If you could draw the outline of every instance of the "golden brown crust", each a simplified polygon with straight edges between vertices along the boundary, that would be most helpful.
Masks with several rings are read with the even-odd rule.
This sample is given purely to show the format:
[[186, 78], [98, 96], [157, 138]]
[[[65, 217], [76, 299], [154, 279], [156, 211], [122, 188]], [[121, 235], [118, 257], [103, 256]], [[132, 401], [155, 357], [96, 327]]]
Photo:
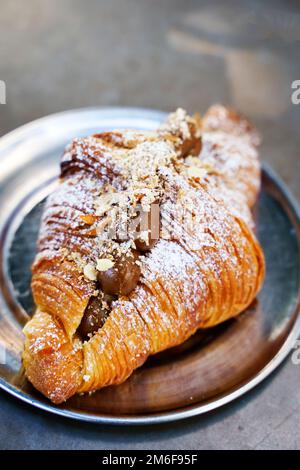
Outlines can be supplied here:
[[81, 371], [82, 367], [82, 352], [80, 343], [76, 340], [70, 341], [59, 323], [50, 315], [41, 311], [37, 311], [34, 316], [32, 321], [28, 322], [24, 330], [26, 339], [24, 348], [23, 359], [27, 377], [34, 384], [36, 388], [50, 399], [54, 403], [61, 403], [68, 397], [73, 395], [78, 389], [81, 383], [82, 379]]
[[[34, 386], [55, 403], [60, 403], [75, 393], [93, 391], [105, 386], [122, 382], [152, 354], [182, 343], [198, 329], [212, 326], [238, 314], [250, 304], [262, 285], [264, 274], [264, 260], [261, 248], [249, 226], [253, 223], [250, 210], [259, 189], [259, 165], [251, 130], [243, 121], [242, 130], [236, 130], [238, 115], [226, 114], [226, 108], [214, 107], [204, 119], [203, 147], [197, 162], [193, 150], [200, 148], [199, 124], [184, 114], [171, 115], [168, 122], [156, 132], [149, 133], [122, 131], [100, 134], [90, 140], [76, 140], [63, 156], [63, 169], [64, 179], [59, 190], [49, 199], [42, 223], [39, 245], [39, 254], [33, 266], [32, 288], [38, 311], [24, 329], [26, 339], [23, 359], [27, 376]], [[143, 146], [149, 151], [154, 143], [162, 162], [176, 162], [164, 164], [162, 172], [166, 197], [161, 200], [161, 216], [168, 224], [168, 237], [163, 236], [141, 261], [141, 276], [139, 284], [129, 296], [119, 298], [102, 328], [87, 341], [81, 342], [76, 332], [88, 302], [96, 287], [95, 282], [84, 277], [81, 264], [97, 255], [99, 240], [91, 231], [93, 199], [100, 187], [108, 182], [120, 189], [123, 183], [122, 176], [125, 155]], [[216, 124], [211, 132], [211, 115], [223, 116], [217, 130]], [[189, 216], [188, 223], [182, 224], [182, 208], [187, 209]], [[211, 168], [199, 179], [199, 167]], [[181, 160], [187, 156], [187, 149], [193, 160]], [[231, 210], [232, 200], [235, 204]]]

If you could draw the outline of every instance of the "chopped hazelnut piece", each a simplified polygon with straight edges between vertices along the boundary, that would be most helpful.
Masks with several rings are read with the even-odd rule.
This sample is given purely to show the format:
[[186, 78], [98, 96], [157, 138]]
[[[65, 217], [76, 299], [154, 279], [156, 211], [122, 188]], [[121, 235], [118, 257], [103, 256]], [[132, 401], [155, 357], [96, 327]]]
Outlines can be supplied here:
[[96, 267], [98, 271], [102, 272], [106, 271], [110, 269], [114, 266], [115, 263], [111, 260], [107, 258], [97, 259], [97, 263]]
[[80, 219], [86, 224], [89, 225], [93, 225], [94, 223], [97, 219], [97, 217], [95, 215], [91, 214], [87, 214], [85, 215], [80, 215]]
[[89, 263], [85, 265], [84, 270], [84, 275], [88, 280], [95, 281], [97, 280], [97, 272], [95, 268], [92, 264]]

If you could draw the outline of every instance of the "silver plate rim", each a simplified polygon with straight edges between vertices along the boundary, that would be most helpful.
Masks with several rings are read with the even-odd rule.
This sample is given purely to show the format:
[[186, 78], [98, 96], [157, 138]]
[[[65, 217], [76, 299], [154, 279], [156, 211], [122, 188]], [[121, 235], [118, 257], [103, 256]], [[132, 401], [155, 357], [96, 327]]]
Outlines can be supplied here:
[[[0, 378], [0, 388], [16, 398], [41, 410], [60, 416], [78, 421], [101, 424], [129, 426], [138, 425], [150, 425], [173, 422], [205, 414], [221, 407], [235, 400], [254, 388], [270, 375], [287, 357], [294, 347], [295, 342], [300, 335], [300, 325], [299, 304], [295, 310], [297, 314], [297, 318], [288, 336], [278, 352], [258, 374], [242, 386], [226, 395], [208, 403], [194, 405], [177, 410], [143, 415], [114, 416], [110, 415], [95, 415], [91, 413], [68, 410], [64, 408], [59, 408], [34, 398], [32, 398], [6, 382], [3, 378]], [[134, 107], [88, 107], [70, 110], [52, 114], [38, 119], [19, 127], [0, 138], [0, 153], [5, 146], [9, 145], [28, 131], [32, 131], [36, 126], [50, 120], [67, 117], [73, 114], [91, 113], [95, 112], [104, 113], [111, 118], [117, 114], [121, 117], [129, 117], [141, 119], [148, 119], [161, 121], [167, 113], [153, 109]], [[297, 202], [281, 179], [268, 164], [263, 163], [263, 170], [266, 174], [279, 189], [283, 195], [295, 219], [300, 225], [300, 209]]]

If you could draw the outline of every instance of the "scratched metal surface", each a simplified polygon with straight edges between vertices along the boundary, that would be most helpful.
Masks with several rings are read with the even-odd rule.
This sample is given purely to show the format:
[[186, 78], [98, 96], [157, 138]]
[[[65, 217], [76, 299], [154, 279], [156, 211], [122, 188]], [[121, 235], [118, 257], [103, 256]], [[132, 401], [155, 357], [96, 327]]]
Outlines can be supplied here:
[[[152, 107], [168, 111], [180, 104], [190, 110], [203, 110], [215, 100], [233, 104], [252, 118], [261, 130], [264, 138], [262, 153], [300, 200], [299, 176], [300, 171], [299, 148], [300, 106], [291, 104], [291, 82], [300, 78], [300, 15], [297, 2], [267, 2], [230, 2], [174, 1], [153, 2], [128, 0], [118, 1], [90, 1], [88, 6], [76, 0], [56, 0], [41, 7], [41, 3], [32, 0], [21, 10], [16, 0], [1, 6], [0, 27], [2, 38], [0, 50], [1, 77], [7, 84], [7, 105], [0, 105], [0, 128], [1, 134], [35, 118], [61, 110], [90, 105], [123, 105]], [[300, 424], [299, 369], [288, 359], [283, 367], [260, 387], [237, 402], [211, 415], [176, 424], [156, 426], [145, 430], [131, 428], [127, 431], [81, 424], [76, 424], [35, 411], [2, 393], [0, 412], [0, 441], [3, 448], [191, 448], [300, 448]]]

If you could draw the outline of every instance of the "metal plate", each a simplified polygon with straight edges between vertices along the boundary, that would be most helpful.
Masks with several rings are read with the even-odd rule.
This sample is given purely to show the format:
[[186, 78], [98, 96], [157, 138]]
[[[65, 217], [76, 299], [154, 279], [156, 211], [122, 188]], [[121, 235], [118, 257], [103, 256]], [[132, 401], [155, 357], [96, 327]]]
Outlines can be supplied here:
[[25, 379], [20, 360], [22, 349], [22, 327], [34, 310], [30, 289], [30, 265], [35, 253], [35, 243], [44, 199], [55, 186], [59, 168], [58, 164], [60, 155], [64, 147], [72, 138], [118, 127], [153, 129], [164, 117], [163, 113], [139, 109], [100, 108], [72, 111], [50, 116], [21, 127], [0, 140], [0, 345], [2, 349], [0, 371], [0, 387], [22, 400], [47, 411], [75, 419], [103, 423], [126, 424], [148, 424], [176, 420], [204, 413], [217, 408], [235, 399], [258, 384], [274, 370], [290, 352], [300, 332], [300, 320], [298, 316], [299, 294], [299, 257], [300, 221], [298, 209], [281, 182], [268, 168], [263, 171], [263, 188], [257, 206], [258, 236], [264, 248], [267, 264], [267, 273], [265, 283], [257, 301], [244, 313], [237, 318], [206, 332], [199, 332], [181, 346], [152, 357], [122, 385], [106, 388], [92, 395], [76, 396], [62, 406], [56, 407], [39, 394]]

